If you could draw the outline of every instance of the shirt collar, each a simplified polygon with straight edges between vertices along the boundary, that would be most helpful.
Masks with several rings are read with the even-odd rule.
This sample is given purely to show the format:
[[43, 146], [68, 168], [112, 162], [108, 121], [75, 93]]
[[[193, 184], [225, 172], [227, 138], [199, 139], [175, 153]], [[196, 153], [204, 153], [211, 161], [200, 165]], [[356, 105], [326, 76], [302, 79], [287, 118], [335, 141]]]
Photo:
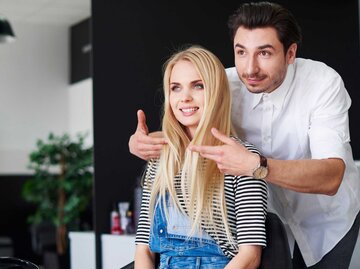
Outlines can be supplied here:
[[[268, 95], [271, 101], [276, 108], [279, 109], [281, 108], [284, 102], [286, 96], [289, 89], [294, 76], [294, 66], [293, 64], [289, 64], [287, 70], [286, 76], [283, 82], [279, 87], [269, 94]], [[267, 93], [263, 93], [261, 94], [251, 94], [253, 95], [253, 99], [252, 108], [253, 109], [259, 104], [262, 99], [263, 95]]]

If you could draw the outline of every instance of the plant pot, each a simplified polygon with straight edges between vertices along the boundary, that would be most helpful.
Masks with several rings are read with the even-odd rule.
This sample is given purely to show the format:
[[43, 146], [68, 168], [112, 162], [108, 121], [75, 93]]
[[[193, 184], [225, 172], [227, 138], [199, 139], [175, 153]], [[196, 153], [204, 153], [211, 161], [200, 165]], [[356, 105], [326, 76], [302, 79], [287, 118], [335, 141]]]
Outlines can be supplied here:
[[57, 252], [53, 251], [45, 251], [43, 257], [43, 263], [44, 269], [69, 269], [70, 267], [70, 262], [68, 253], [62, 254], [64, 255], [59, 255]]

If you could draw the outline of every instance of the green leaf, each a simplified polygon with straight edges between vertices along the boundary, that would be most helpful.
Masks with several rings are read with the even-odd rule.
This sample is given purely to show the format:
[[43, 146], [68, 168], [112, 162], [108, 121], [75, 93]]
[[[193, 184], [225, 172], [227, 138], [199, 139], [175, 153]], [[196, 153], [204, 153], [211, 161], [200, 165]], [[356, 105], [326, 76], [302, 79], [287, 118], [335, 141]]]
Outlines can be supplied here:
[[[38, 139], [36, 142], [36, 149], [30, 153], [28, 166], [33, 172], [33, 177], [25, 182], [22, 189], [22, 196], [26, 201], [36, 205], [36, 211], [27, 219], [32, 223], [38, 223], [47, 221], [56, 225], [76, 223], [82, 213], [86, 208], [91, 200], [93, 181], [93, 147], [85, 147], [85, 140], [86, 134], [78, 134], [74, 140], [69, 134], [57, 135], [49, 133], [47, 140]], [[59, 190], [65, 191], [65, 201], [64, 206], [59, 208]], [[64, 212], [64, 217], [59, 219], [59, 210]]]

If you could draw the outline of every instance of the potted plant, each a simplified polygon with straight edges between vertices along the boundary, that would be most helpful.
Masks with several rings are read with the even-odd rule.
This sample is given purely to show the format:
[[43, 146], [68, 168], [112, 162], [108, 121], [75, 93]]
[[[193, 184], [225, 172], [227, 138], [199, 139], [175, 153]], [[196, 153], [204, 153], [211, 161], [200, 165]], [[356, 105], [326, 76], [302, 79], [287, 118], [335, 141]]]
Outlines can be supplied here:
[[85, 146], [85, 135], [79, 134], [76, 139], [72, 139], [67, 133], [59, 137], [51, 133], [46, 141], [38, 140], [34, 151], [30, 153], [30, 159], [29, 168], [34, 171], [34, 176], [25, 183], [22, 190], [22, 194], [25, 200], [35, 204], [36, 210], [34, 214], [29, 217], [29, 221], [34, 224], [40, 224], [44, 222], [51, 222], [56, 228], [56, 248], [59, 255], [65, 254], [67, 247], [67, 231], [70, 225], [77, 222], [81, 214], [86, 208], [91, 199], [93, 180], [93, 148]]

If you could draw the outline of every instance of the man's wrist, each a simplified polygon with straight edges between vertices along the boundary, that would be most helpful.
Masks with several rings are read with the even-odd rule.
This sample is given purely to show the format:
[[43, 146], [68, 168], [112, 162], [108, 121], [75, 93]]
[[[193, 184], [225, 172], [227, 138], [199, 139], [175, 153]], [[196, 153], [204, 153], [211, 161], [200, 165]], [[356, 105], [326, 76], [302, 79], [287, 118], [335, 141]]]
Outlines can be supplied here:
[[256, 179], [265, 179], [268, 174], [268, 169], [267, 158], [262, 155], [259, 155], [259, 160], [258, 165], [254, 168], [252, 176]]

